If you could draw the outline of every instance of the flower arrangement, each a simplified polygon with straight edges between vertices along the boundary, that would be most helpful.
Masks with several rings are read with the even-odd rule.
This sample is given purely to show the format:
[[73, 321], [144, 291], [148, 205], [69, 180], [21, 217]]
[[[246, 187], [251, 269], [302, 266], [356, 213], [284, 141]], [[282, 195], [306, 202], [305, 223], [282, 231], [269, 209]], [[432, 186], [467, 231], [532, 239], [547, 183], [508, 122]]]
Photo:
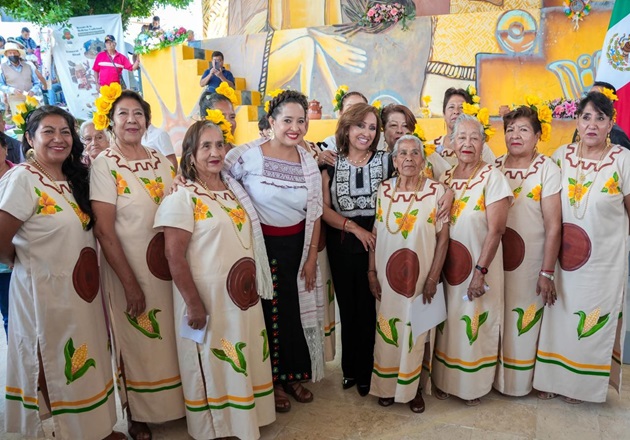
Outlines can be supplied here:
[[405, 6], [400, 3], [388, 3], [380, 1], [377, 1], [367, 4], [367, 9], [359, 21], [358, 25], [365, 27], [371, 27], [375, 25], [390, 23], [396, 23], [401, 22], [403, 30], [407, 30], [408, 28], [407, 22], [412, 21], [415, 17], [415, 10], [409, 11]]
[[332, 102], [333, 106], [334, 106], [333, 111], [340, 111], [341, 109], [341, 105], [343, 97], [348, 91], [349, 90], [347, 85], [340, 85], [335, 93], [335, 96]]
[[490, 114], [488, 108], [480, 108], [478, 104], [472, 104], [463, 103], [463, 113], [471, 116], [475, 116], [483, 126], [486, 138], [485, 141], [487, 142], [496, 132], [491, 126], [489, 118]]
[[430, 118], [432, 117], [432, 113], [429, 107], [429, 103], [432, 102], [432, 97], [428, 95], [426, 96], [422, 96], [421, 99], [420, 116], [423, 118]]
[[550, 139], [551, 129], [551, 122], [553, 115], [552, 111], [549, 106], [545, 103], [538, 97], [534, 95], [525, 95], [525, 105], [529, 107], [537, 113], [538, 119], [541, 124], [542, 133], [540, 139], [542, 142], [546, 142]]
[[271, 91], [267, 94], [271, 99], [266, 101], [264, 105], [264, 109], [267, 114], [269, 112], [270, 100], [274, 98], [280, 94], [285, 90], [282, 89], [276, 89]]
[[114, 82], [109, 85], [102, 86], [99, 91], [100, 95], [95, 101], [95, 106], [96, 110], [93, 114], [92, 117], [96, 130], [104, 130], [109, 126], [110, 122], [108, 115], [114, 101], [121, 95], [122, 91], [121, 84]]
[[236, 106], [238, 102], [237, 99], [235, 91], [227, 82], [223, 81], [215, 90], [215, 92], [224, 96], [229, 99], [233, 106]]
[[220, 128], [223, 134], [224, 142], [232, 145], [235, 141], [234, 137], [231, 132], [231, 123], [226, 120], [223, 114], [220, 110], [208, 109], [206, 111], [207, 115], [206, 115], [205, 119], [212, 122]]
[[374, 100], [371, 105], [376, 108], [379, 112], [379, 113], [382, 112], [382, 104], [380, 100]]
[[570, 20], [574, 22], [574, 30], [579, 29], [579, 21], [581, 21], [589, 14], [591, 9], [590, 0], [564, 0], [564, 13]]
[[134, 41], [134, 52], [137, 54], [147, 54], [154, 51], [168, 47], [180, 44], [186, 41], [188, 31], [182, 27], [181, 27], [170, 30], [162, 30], [141, 32]]
[[466, 91], [470, 96], [473, 103], [473, 105], [475, 105], [479, 108], [480, 101], [480, 97], [477, 94], [476, 88], [474, 85], [471, 85], [467, 86]]
[[26, 130], [26, 121], [28, 117], [35, 109], [39, 107], [39, 102], [35, 97], [27, 96], [25, 102], [16, 105], [17, 112], [12, 116], [12, 120], [16, 125], [18, 129], [15, 130], [16, 134], [24, 134]]
[[552, 113], [552, 117], [558, 119], [568, 119], [566, 118], [577, 119], [577, 109], [579, 100], [568, 100], [564, 98], [556, 98], [556, 99], [545, 102], [545, 105], [550, 109]]

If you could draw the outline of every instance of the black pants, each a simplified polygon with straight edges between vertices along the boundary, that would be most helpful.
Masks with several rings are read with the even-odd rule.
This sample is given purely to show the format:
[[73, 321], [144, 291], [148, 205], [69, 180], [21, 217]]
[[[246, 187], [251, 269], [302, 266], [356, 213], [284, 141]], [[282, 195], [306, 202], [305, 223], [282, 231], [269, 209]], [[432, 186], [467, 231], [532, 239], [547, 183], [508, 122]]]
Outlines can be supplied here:
[[304, 231], [295, 235], [280, 237], [268, 236], [264, 237], [271, 268], [274, 287], [273, 300], [261, 300], [270, 347], [273, 382], [290, 382], [307, 380], [311, 378], [311, 366], [310, 355], [302, 327], [298, 294], [297, 278], [304, 244]]
[[340, 316], [341, 326], [342, 356], [341, 364], [344, 377], [356, 379], [359, 385], [369, 385], [373, 367], [373, 356], [375, 339], [376, 321], [375, 299], [370, 291], [367, 275], [368, 265], [368, 252], [353, 254], [340, 252], [338, 246], [328, 244], [327, 248]]

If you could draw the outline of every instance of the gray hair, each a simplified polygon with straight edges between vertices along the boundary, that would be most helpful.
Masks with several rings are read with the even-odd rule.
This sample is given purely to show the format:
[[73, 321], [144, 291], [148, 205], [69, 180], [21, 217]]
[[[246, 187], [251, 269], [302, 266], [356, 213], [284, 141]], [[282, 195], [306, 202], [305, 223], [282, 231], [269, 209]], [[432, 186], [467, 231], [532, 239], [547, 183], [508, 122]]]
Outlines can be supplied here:
[[[80, 126], [79, 133], [80, 137], [83, 138], [84, 131], [88, 126], [93, 125], [95, 124], [92, 120], [88, 119], [83, 122]], [[105, 135], [108, 141], [111, 141], [111, 136], [109, 131], [107, 130], [101, 130]]]
[[398, 155], [398, 151], [399, 147], [402, 142], [410, 141], [414, 143], [414, 145], [420, 149], [421, 155], [424, 161], [426, 158], [425, 153], [424, 146], [421, 140], [417, 137], [413, 135], [404, 135], [396, 141], [391, 154], [394, 159]]
[[451, 141], [454, 142], [456, 138], [456, 134], [459, 128], [462, 123], [470, 122], [475, 123], [479, 130], [481, 136], [481, 140], [485, 143], [486, 136], [485, 131], [483, 126], [478, 119], [474, 116], [466, 114], [462, 114], [456, 119], [451, 136]]

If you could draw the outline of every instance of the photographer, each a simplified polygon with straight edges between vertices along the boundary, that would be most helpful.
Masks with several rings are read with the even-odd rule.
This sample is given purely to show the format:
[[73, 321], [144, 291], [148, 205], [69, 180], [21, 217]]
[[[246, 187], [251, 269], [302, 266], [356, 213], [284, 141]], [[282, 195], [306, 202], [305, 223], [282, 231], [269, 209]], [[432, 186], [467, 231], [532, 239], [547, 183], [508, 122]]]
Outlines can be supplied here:
[[209, 69], [205, 70], [200, 81], [200, 87], [206, 87], [205, 94], [214, 93], [216, 88], [224, 81], [227, 82], [230, 87], [234, 88], [234, 77], [232, 73], [224, 68], [224, 57], [222, 53], [216, 50], [212, 55], [212, 62]]

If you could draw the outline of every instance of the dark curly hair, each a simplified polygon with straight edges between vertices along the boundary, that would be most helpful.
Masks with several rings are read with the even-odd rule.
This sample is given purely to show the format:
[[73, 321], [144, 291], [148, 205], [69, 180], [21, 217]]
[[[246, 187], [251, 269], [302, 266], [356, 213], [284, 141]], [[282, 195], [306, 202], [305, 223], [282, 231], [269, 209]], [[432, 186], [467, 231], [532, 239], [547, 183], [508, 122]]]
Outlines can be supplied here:
[[[151, 122], [151, 108], [149, 103], [145, 101], [141, 95], [136, 92], [132, 90], [123, 90], [120, 96], [113, 102], [110, 110], [108, 114], [108, 118], [113, 122], [115, 110], [117, 106], [120, 101], [127, 98], [135, 100], [139, 103], [144, 113], [146, 121], [146, 125], [145, 129], [148, 128]], [[113, 127], [111, 124], [109, 128], [111, 132]]]
[[200, 139], [203, 131], [209, 128], [214, 128], [221, 134], [221, 138], [223, 141], [223, 133], [220, 127], [219, 127], [209, 120], [202, 120], [194, 123], [190, 126], [185, 134], [182, 144], [182, 154], [180, 163], [181, 175], [187, 179], [194, 181], [197, 177], [197, 172], [193, 164], [193, 160], [199, 148]]
[[66, 177], [73, 195], [79, 208], [91, 218], [86, 229], [92, 229], [95, 220], [89, 198], [89, 167], [82, 162], [82, 155], [84, 147], [76, 130], [76, 120], [71, 114], [56, 106], [43, 106], [33, 111], [27, 118], [25, 131], [29, 136], [23, 136], [22, 145], [23, 152], [26, 158], [28, 150], [33, 148], [27, 138], [35, 139], [36, 132], [44, 118], [51, 116], [60, 116], [64, 118], [72, 134], [72, 142], [71, 153], [65, 160], [62, 165], [62, 172]]
[[537, 112], [528, 106], [521, 106], [511, 111], [503, 116], [504, 127], [504, 131], [506, 131], [509, 125], [513, 123], [516, 119], [521, 118], [526, 118], [530, 123], [533, 129], [536, 134], [542, 133], [542, 127]]
[[357, 126], [363, 122], [368, 113], [373, 113], [376, 117], [376, 132], [375, 137], [372, 143], [369, 147], [369, 151], [376, 151], [380, 137], [381, 129], [381, 120], [379, 116], [379, 110], [369, 104], [357, 103], [344, 112], [339, 119], [335, 135], [337, 148], [340, 154], [344, 156], [348, 154], [350, 142], [349, 139], [349, 131], [352, 126]]
[[473, 104], [472, 98], [467, 91], [461, 88], [457, 88], [451, 87], [446, 90], [444, 94], [443, 105], [443, 114], [445, 111], [448, 103], [450, 99], [454, 96], [460, 96], [469, 104]]
[[304, 110], [306, 116], [308, 109], [308, 104], [307, 97], [303, 94], [297, 91], [291, 90], [286, 90], [281, 93], [269, 101], [269, 109], [267, 115], [269, 117], [276, 119], [282, 108], [285, 104], [292, 103], [296, 103], [300, 105]]
[[612, 119], [614, 115], [615, 110], [612, 102], [610, 99], [600, 92], [595, 91], [591, 91], [579, 102], [577, 110], [577, 114], [578, 118], [583, 114], [587, 105], [591, 103], [596, 110], [603, 113], [608, 117]]

